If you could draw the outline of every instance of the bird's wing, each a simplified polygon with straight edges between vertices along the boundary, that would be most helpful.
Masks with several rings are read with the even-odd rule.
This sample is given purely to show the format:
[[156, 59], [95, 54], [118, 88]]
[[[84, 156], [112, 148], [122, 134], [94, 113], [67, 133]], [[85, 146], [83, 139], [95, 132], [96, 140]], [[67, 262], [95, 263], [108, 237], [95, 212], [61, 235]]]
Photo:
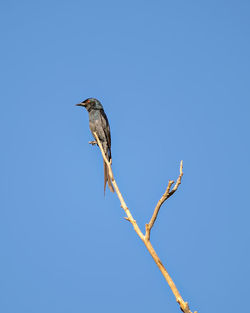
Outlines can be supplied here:
[[108, 146], [110, 157], [111, 159], [111, 141], [110, 128], [108, 120], [106, 115], [104, 111], [102, 109], [101, 111], [101, 120], [102, 126], [106, 139], [107, 144]]

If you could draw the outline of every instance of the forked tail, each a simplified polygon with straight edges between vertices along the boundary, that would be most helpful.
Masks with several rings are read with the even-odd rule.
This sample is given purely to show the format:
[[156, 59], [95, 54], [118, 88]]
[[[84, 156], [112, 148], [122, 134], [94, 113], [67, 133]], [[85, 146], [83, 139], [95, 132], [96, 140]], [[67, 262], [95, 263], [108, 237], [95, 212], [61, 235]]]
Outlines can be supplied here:
[[108, 167], [104, 160], [103, 159], [104, 171], [104, 196], [105, 194], [106, 184], [108, 181], [108, 186], [111, 192], [114, 192], [114, 189], [112, 185], [108, 170]]

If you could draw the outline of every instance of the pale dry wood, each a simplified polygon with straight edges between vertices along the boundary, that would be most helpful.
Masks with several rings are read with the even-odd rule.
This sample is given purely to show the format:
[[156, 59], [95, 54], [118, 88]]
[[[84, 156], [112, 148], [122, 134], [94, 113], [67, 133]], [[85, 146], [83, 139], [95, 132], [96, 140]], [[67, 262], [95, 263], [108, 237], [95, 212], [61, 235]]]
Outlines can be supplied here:
[[[178, 188], [181, 183], [181, 179], [183, 175], [183, 163], [181, 160], [180, 169], [180, 174], [175, 185], [172, 190], [170, 190], [172, 185], [173, 185], [174, 181], [169, 181], [167, 188], [164, 194], [157, 204], [152, 217], [149, 223], [150, 224], [146, 224], [146, 231], [144, 235], [137, 224], [126, 204], [114, 178], [112, 169], [111, 164], [106, 157], [101, 143], [96, 133], [94, 133], [94, 137], [95, 137], [102, 154], [102, 156], [106, 164], [107, 164], [110, 178], [117, 195], [120, 201], [122, 209], [124, 210], [127, 216], [125, 219], [129, 221], [132, 225], [135, 231], [143, 242], [156, 264], [160, 270], [171, 289], [175, 297], [177, 302], [180, 306], [180, 309], [185, 313], [192, 313], [189, 308], [188, 303], [184, 301], [170, 276], [161, 261], [153, 247], [150, 241], [150, 232], [154, 224], [158, 214], [161, 206]], [[193, 312], [197, 313], [197, 311]]]
[[158, 215], [160, 209], [162, 205], [169, 197], [173, 195], [178, 188], [181, 183], [181, 181], [183, 174], [183, 161], [181, 161], [180, 166], [180, 173], [175, 185], [171, 191], [171, 188], [174, 183], [173, 179], [169, 181], [167, 188], [165, 192], [158, 202], [154, 210], [154, 212], [150, 221], [147, 225], [146, 223], [146, 232], [145, 236], [146, 240], [149, 240], [150, 238], [150, 233], [153, 226], [155, 222]]

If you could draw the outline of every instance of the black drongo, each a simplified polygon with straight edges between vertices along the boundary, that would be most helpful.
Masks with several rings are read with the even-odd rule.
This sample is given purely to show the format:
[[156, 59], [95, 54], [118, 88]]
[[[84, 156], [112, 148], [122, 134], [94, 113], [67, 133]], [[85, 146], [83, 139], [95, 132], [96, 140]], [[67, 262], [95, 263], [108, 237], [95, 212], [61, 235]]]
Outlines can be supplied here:
[[[89, 114], [89, 126], [92, 133], [96, 133], [101, 143], [104, 150], [106, 156], [109, 161], [111, 161], [111, 139], [109, 122], [101, 104], [100, 101], [94, 98], [89, 98], [76, 105], [79, 106], [84, 106], [87, 110]], [[104, 160], [104, 192], [105, 194], [106, 185], [107, 181], [109, 188], [113, 193], [114, 191], [108, 172], [108, 168]]]

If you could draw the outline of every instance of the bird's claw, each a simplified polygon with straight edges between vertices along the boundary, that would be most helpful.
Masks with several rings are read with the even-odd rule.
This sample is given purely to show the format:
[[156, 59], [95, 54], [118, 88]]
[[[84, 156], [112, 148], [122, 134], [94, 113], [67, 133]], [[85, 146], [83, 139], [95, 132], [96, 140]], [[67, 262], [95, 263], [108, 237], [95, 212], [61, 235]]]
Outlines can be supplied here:
[[89, 145], [90, 143], [93, 147], [93, 145], [97, 145], [97, 142], [95, 141], [89, 141]]

